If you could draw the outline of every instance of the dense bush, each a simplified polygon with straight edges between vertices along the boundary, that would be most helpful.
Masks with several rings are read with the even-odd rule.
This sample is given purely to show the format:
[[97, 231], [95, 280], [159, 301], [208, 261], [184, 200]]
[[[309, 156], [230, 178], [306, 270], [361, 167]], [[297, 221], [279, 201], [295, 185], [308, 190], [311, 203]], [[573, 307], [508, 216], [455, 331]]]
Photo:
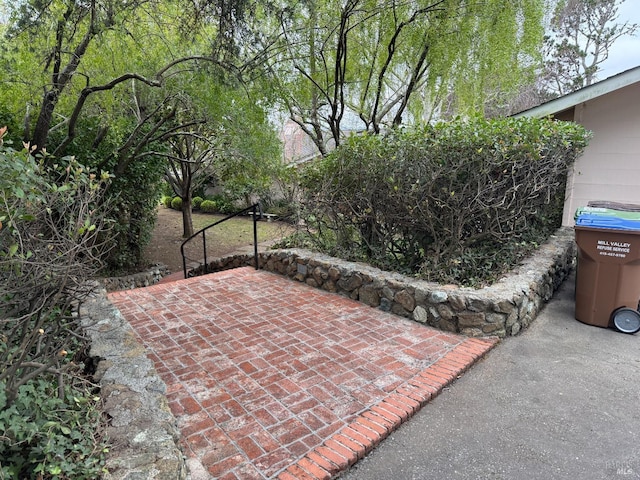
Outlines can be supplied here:
[[567, 171], [586, 145], [588, 136], [582, 126], [548, 120], [520, 119], [487, 120], [474, 118], [404, 130], [395, 130], [384, 136], [353, 136], [327, 158], [309, 165], [303, 176], [305, 218], [316, 247], [338, 256], [368, 261], [382, 268], [418, 273], [429, 280], [470, 284], [482, 283], [512, 264], [519, 254], [543, 239], [560, 225]]
[[238, 208], [234, 205], [234, 201], [230, 197], [222, 195], [217, 195], [212, 198], [217, 207], [217, 212], [224, 214], [228, 214], [233, 213], [242, 208]]
[[171, 196], [162, 196], [161, 201], [162, 204], [167, 208], [171, 208], [171, 204], [173, 199]]
[[122, 272], [139, 271], [144, 261], [144, 251], [150, 240], [157, 217], [157, 208], [160, 197], [158, 186], [162, 178], [161, 161], [151, 158], [145, 158], [136, 161], [127, 167], [127, 173], [114, 178], [107, 192], [106, 204], [116, 206], [110, 215], [114, 222], [109, 237], [112, 247], [106, 260], [109, 275], [114, 275]]
[[202, 197], [197, 196], [192, 199], [192, 206], [194, 210], [199, 210], [201, 205], [204, 200]]
[[181, 210], [182, 208], [182, 198], [180, 197], [174, 197], [171, 202], [171, 208], [172, 208], [176, 210]]
[[212, 198], [204, 200], [202, 202], [200, 205], [200, 210], [205, 213], [215, 213], [228, 214], [233, 213], [242, 208], [236, 208], [231, 200], [223, 196], [217, 195]]
[[96, 478], [102, 462], [95, 424], [100, 419], [94, 408], [77, 408], [81, 402], [85, 407], [95, 402], [73, 386], [84, 383], [82, 365], [87, 344], [77, 318], [80, 304], [92, 291], [87, 282], [99, 269], [104, 247], [101, 239], [109, 235], [102, 198], [109, 178], [107, 174], [96, 176], [72, 158], [59, 159], [51, 166], [42, 158], [34, 158], [27, 150], [19, 152], [2, 146], [2, 129], [0, 129], [0, 439], [0, 478]]
[[48, 169], [27, 153], [0, 149], [0, 316], [2, 320], [0, 334], [0, 381], [5, 381], [6, 401], [10, 404], [22, 384], [39, 373], [62, 371], [65, 357], [74, 352], [68, 343], [70, 339], [81, 338], [80, 334], [71, 335], [80, 328], [73, 314], [81, 300], [89, 293], [85, 282], [94, 275], [100, 266], [101, 248], [100, 233], [105, 230], [104, 213], [99, 207], [107, 176], [100, 179], [89, 173], [73, 159], [61, 159], [56, 168]]
[[[163, 159], [154, 155], [141, 155], [133, 160], [125, 160], [128, 154], [120, 149], [137, 123], [134, 116], [129, 116], [125, 118], [113, 118], [108, 121], [108, 129], [104, 129], [104, 119], [89, 116], [77, 125], [78, 134], [74, 140], [65, 150], [65, 154], [74, 155], [82, 160], [86, 166], [97, 171], [104, 170], [111, 172], [113, 176], [105, 194], [104, 203], [112, 207], [109, 214], [112, 222], [109, 234], [105, 239], [111, 247], [105, 260], [105, 268], [101, 274], [111, 276], [138, 271], [149, 266], [145, 263], [144, 252], [151, 238], [157, 215], [157, 208], [162, 195], [163, 181], [166, 165]], [[66, 133], [63, 128], [51, 133], [50, 144], [54, 145], [60, 142]], [[97, 145], [92, 141], [97, 138], [101, 139]]]
[[83, 479], [90, 480], [101, 477], [104, 467], [104, 454], [107, 448], [104, 442], [98, 396], [93, 395], [83, 384], [65, 386], [62, 398], [58, 396], [56, 381], [52, 378], [42, 377], [28, 382], [21, 386], [17, 397], [13, 403], [7, 407], [3, 389], [0, 388], [0, 464], [0, 479]]
[[111, 216], [114, 220], [114, 226], [111, 231], [111, 243], [113, 247], [107, 259], [107, 265], [112, 275], [117, 272], [138, 271], [144, 264], [144, 252], [151, 239], [157, 216], [157, 206], [160, 195], [157, 189], [162, 177], [162, 162], [153, 158], [144, 158], [137, 161], [127, 167], [127, 173], [114, 179], [107, 193], [107, 201], [109, 205], [117, 205]]
[[212, 200], [203, 200], [200, 205], [200, 210], [205, 213], [215, 213], [218, 211], [218, 207], [216, 202]]

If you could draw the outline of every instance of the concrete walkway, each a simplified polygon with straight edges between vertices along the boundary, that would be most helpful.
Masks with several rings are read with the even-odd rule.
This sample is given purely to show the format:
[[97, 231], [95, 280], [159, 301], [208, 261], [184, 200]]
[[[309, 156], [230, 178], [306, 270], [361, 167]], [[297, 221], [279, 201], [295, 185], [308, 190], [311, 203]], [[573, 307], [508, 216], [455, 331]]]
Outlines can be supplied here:
[[342, 476], [340, 480], [379, 480], [476, 479], [509, 480], [550, 479], [591, 480], [640, 478], [640, 338], [582, 324], [574, 319], [574, 279], [569, 278], [531, 326], [521, 336], [506, 339], [469, 373], [454, 383], [410, 421], [395, 432], [367, 457]]
[[178, 421], [192, 479], [328, 479], [355, 463], [421, 408], [495, 345], [497, 339], [472, 339], [435, 330], [416, 323], [273, 274], [247, 267], [147, 288], [111, 293], [109, 298], [131, 324], [140, 342], [146, 347], [167, 387], [170, 406]]

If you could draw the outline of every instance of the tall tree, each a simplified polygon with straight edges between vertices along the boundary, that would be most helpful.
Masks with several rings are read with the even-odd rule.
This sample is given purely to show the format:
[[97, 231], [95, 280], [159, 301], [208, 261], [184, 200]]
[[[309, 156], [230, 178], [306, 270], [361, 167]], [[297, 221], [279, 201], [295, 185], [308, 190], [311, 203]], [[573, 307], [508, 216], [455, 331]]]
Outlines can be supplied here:
[[182, 200], [183, 226], [183, 237], [189, 237], [194, 233], [191, 215], [193, 194], [209, 183], [221, 184], [230, 200], [250, 202], [249, 197], [265, 198], [282, 165], [279, 143], [264, 109], [248, 91], [237, 84], [218, 80], [217, 69], [210, 66], [203, 66], [190, 72], [183, 72], [180, 77], [172, 80], [174, 91], [180, 90], [172, 107], [172, 116], [162, 133], [156, 148], [140, 151], [139, 158], [152, 157], [166, 159], [164, 176], [175, 193]]
[[[118, 202], [114, 239], [126, 259], [114, 261], [114, 268], [138, 262], [153, 223], [158, 188], [164, 171], [161, 158], [148, 152], [165, 150], [172, 132], [188, 130], [195, 121], [187, 115], [180, 116], [179, 100], [183, 95], [183, 84], [177, 80], [201, 69], [203, 64], [220, 64], [222, 56], [213, 55], [211, 38], [216, 43], [219, 26], [210, 27], [204, 24], [187, 39], [178, 29], [177, 19], [185, 9], [182, 0], [135, 0], [124, 2], [117, 0], [52, 0], [45, 2], [37, 0], [0, 1], [10, 11], [5, 40], [0, 45], [0, 92], [5, 108], [24, 116], [24, 140], [53, 154], [50, 158], [74, 153], [91, 166], [108, 170], [115, 175], [108, 201]], [[194, 87], [191, 94], [200, 95]]]
[[593, 83], [596, 79], [602, 63], [607, 59], [612, 45], [621, 37], [635, 34], [640, 25], [627, 22], [618, 22], [618, 7], [626, 0], [560, 0], [557, 5], [551, 22], [549, 34], [546, 39], [546, 57], [544, 73], [544, 88], [557, 95], [563, 95]]
[[194, 232], [192, 218], [192, 197], [194, 189], [198, 184], [198, 180], [203, 181], [205, 177], [204, 173], [210, 164], [215, 153], [215, 148], [210, 138], [205, 134], [199, 132], [195, 130], [176, 132], [171, 135], [169, 151], [160, 154], [168, 159], [165, 177], [173, 190], [182, 200], [181, 207], [183, 219], [183, 238], [190, 238]]
[[265, 68], [274, 80], [280, 101], [291, 117], [312, 139], [322, 154], [341, 142], [345, 129], [379, 132], [383, 129], [427, 118], [437, 111], [439, 103], [452, 89], [456, 90], [457, 110], [482, 108], [482, 94], [490, 86], [507, 89], [514, 85], [528, 59], [535, 57], [542, 38], [543, 0], [521, 0], [509, 2], [493, 0], [419, 0], [414, 2], [362, 0], [327, 0], [322, 2], [302, 1], [284, 6], [262, 28], [272, 28], [271, 34], [262, 37], [260, 57]]
[[640, 25], [628, 22], [618, 23], [618, 7], [626, 0], [555, 0], [551, 15], [547, 21], [544, 49], [544, 54], [536, 68], [536, 74], [523, 82], [518, 88], [517, 94], [501, 100], [495, 99], [489, 104], [487, 112], [490, 116], [500, 116], [522, 111], [589, 85], [598, 80], [598, 74], [614, 43], [624, 36], [635, 35]]

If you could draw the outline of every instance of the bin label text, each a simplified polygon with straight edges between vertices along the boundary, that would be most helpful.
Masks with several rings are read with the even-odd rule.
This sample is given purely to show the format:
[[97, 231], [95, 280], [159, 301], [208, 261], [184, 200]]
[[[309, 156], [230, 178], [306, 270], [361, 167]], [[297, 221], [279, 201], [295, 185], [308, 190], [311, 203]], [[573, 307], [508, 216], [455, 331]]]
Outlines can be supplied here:
[[630, 252], [630, 248], [631, 244], [626, 242], [620, 242], [604, 240], [597, 240], [597, 249], [599, 254], [603, 256], [609, 256], [614, 257], [625, 258]]

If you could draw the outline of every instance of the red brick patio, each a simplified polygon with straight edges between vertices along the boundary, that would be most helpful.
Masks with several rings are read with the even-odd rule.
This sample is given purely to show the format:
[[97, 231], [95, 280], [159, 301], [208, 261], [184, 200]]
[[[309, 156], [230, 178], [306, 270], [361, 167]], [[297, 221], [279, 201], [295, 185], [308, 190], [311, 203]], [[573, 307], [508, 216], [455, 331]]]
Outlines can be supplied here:
[[473, 339], [445, 333], [279, 276], [247, 267], [176, 282], [109, 294], [109, 298], [129, 321], [167, 386], [167, 398], [180, 427], [185, 455], [198, 459], [212, 477], [220, 479], [254, 479], [277, 478], [282, 480], [329, 478], [348, 468], [495, 345], [498, 339]]

